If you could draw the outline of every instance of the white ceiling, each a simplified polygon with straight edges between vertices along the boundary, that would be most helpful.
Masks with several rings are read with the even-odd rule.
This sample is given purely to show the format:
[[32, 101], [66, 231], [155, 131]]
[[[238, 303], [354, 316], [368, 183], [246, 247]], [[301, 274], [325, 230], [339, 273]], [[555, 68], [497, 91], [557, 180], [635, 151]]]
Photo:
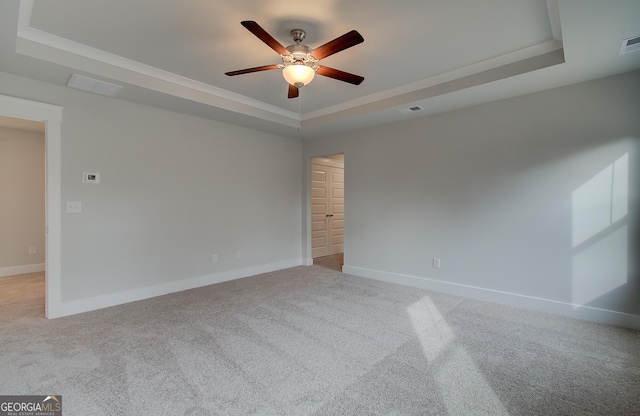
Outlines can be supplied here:
[[[623, 39], [640, 35], [640, 0], [397, 0], [335, 0], [313, 1], [269, 0], [235, 0], [231, 2], [196, 0], [11, 0], [0, 3], [0, 70], [64, 86], [73, 72], [124, 86], [117, 98], [151, 105], [293, 137], [314, 138], [371, 125], [417, 117], [624, 72], [640, 69], [640, 52], [618, 55]], [[292, 42], [288, 31], [298, 27], [308, 32], [304, 43], [314, 48], [355, 28], [365, 38], [365, 42], [326, 58], [320, 63], [365, 77], [360, 87], [319, 76], [301, 90], [299, 99], [286, 99], [287, 85], [278, 70], [228, 77], [223, 73], [233, 70], [282, 62], [275, 52], [239, 24], [243, 20], [254, 20], [286, 47]], [[397, 110], [418, 105], [424, 110], [406, 115]]]

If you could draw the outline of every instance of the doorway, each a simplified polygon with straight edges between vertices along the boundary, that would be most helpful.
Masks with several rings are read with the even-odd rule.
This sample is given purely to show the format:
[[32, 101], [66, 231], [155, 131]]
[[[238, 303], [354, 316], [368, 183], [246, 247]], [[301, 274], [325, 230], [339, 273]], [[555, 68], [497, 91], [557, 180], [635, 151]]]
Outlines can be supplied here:
[[44, 272], [45, 246], [45, 207], [44, 140], [44, 123], [8, 117], [0, 116], [0, 277]]
[[0, 285], [0, 305], [20, 305], [19, 311], [23, 312], [30, 308], [33, 314], [42, 315], [44, 299], [45, 260], [45, 194], [44, 123], [8, 117], [0, 116]]
[[61, 250], [60, 246], [61, 224], [61, 135], [62, 107], [11, 97], [0, 95], [0, 116], [40, 122], [44, 122], [45, 128], [45, 253], [45, 317], [53, 318], [69, 314], [62, 311], [61, 292]]
[[311, 251], [314, 264], [323, 265], [340, 271], [344, 261], [344, 225], [345, 221], [344, 198], [344, 153], [322, 157], [311, 158]]
[[42, 316], [44, 307], [45, 257], [45, 167], [44, 146], [45, 126], [43, 122], [0, 116], [0, 275], [2, 290], [0, 302], [5, 305], [21, 305], [19, 310], [24, 311], [25, 305], [31, 305], [34, 313]]

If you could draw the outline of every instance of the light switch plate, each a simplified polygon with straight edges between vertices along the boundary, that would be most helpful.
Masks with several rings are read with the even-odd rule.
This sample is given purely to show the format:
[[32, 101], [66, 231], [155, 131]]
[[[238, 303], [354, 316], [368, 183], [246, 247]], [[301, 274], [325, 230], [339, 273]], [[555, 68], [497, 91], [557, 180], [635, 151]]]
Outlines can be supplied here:
[[81, 213], [82, 211], [82, 203], [78, 201], [70, 201], [66, 202], [66, 212], [69, 213]]

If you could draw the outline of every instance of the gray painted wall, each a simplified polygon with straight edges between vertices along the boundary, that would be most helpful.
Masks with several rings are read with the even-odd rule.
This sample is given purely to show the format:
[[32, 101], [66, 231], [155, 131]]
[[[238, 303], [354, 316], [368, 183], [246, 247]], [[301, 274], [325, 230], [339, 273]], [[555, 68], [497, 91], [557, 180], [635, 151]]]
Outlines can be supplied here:
[[[285, 261], [300, 261], [301, 144], [298, 140], [280, 137], [239, 127], [54, 86], [6, 74], [0, 74], [0, 93], [63, 106], [62, 139], [62, 201], [82, 201], [82, 214], [62, 214], [62, 282], [62, 300], [66, 302], [141, 288], [238, 269], [249, 269]], [[84, 184], [81, 177], [84, 171], [101, 173], [101, 184]], [[218, 253], [218, 262], [214, 264], [211, 257]], [[241, 250], [241, 259], [236, 258], [236, 250]]]
[[[39, 265], [45, 263], [45, 208], [44, 133], [17, 130], [0, 126], [0, 276], [5, 275], [2, 269], [16, 270], [16, 266]], [[36, 247], [36, 255], [29, 255], [29, 247]]]
[[[385, 275], [400, 282], [406, 277], [513, 294], [640, 315], [638, 264], [638, 196], [640, 121], [636, 118], [640, 108], [640, 71], [549, 91], [304, 143], [239, 127], [83, 93], [0, 73], [0, 93], [63, 106], [62, 141], [62, 201], [83, 201], [82, 214], [62, 214], [62, 300], [78, 300], [211, 274], [309, 257], [306, 161], [309, 157], [345, 153], [346, 197], [345, 264], [351, 270]], [[100, 172], [102, 184], [82, 184], [82, 171]], [[431, 268], [433, 256], [442, 259], [442, 269]], [[211, 263], [212, 253], [219, 254], [219, 263]], [[242, 250], [242, 259], [235, 259], [235, 250]]]
[[[638, 275], [639, 218], [640, 94], [640, 71], [548, 91], [355, 132], [323, 140], [305, 142], [304, 157], [345, 152], [345, 265], [349, 271], [390, 280], [417, 282], [421, 279], [447, 283], [640, 315], [640, 279]], [[434, 256], [441, 259], [441, 269], [431, 268]], [[303, 241], [307, 241], [308, 221], [303, 223]]]

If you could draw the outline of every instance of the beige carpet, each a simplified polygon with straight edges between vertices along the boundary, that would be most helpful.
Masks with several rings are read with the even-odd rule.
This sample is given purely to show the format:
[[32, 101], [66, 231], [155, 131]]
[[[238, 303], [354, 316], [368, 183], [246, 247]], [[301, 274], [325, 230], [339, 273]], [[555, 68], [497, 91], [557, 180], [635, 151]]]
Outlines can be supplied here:
[[11, 316], [20, 317], [44, 317], [45, 313], [44, 305], [45, 287], [44, 272], [12, 276], [0, 277], [0, 320]]
[[64, 415], [519, 415], [640, 415], [640, 332], [615, 328], [345, 275], [316, 265], [285, 270], [51, 321], [44, 319], [42, 299], [17, 301], [12, 284], [41, 287], [25, 275], [25, 283], [0, 279], [0, 394], [62, 394]]

